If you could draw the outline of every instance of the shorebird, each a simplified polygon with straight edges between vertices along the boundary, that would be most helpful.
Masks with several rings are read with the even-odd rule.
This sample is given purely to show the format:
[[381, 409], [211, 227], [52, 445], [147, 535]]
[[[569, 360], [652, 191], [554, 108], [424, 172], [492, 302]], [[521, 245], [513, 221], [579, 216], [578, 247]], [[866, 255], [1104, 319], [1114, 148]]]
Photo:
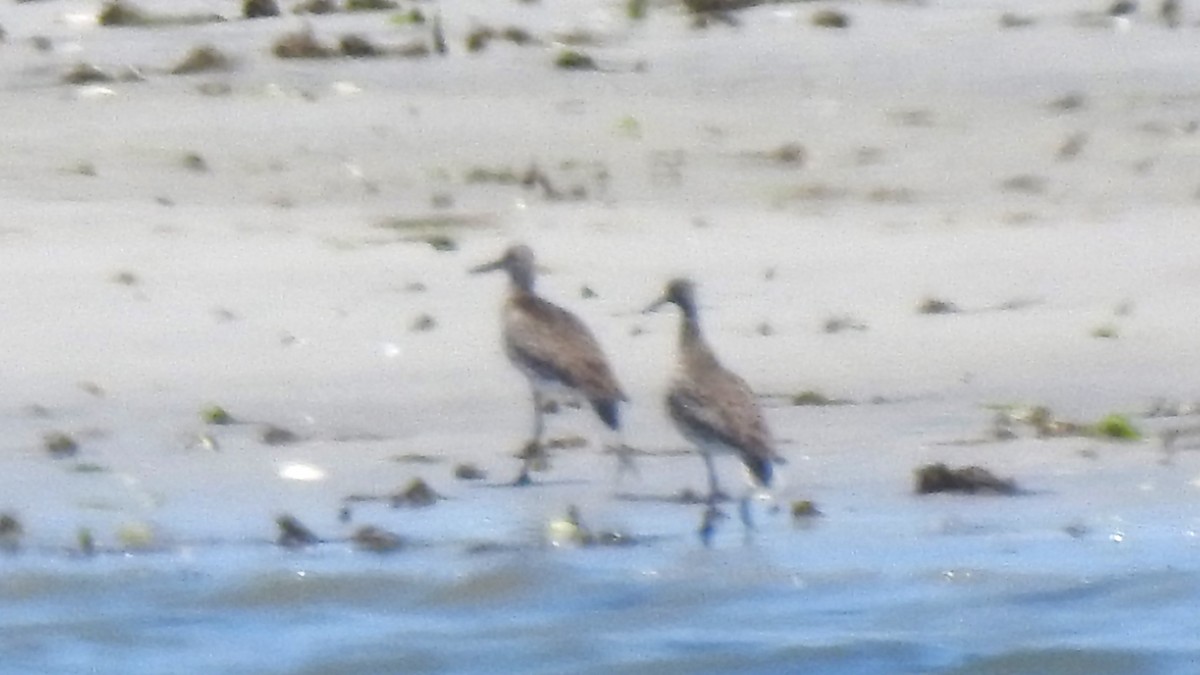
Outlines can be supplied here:
[[706, 465], [709, 485], [708, 506], [700, 531], [702, 538], [708, 543], [720, 512], [715, 506], [722, 497], [713, 461], [716, 454], [733, 454], [739, 457], [747, 472], [751, 488], [740, 500], [740, 516], [748, 531], [753, 528], [749, 507], [750, 495], [770, 487], [773, 475], [773, 464], [782, 460], [774, 449], [772, 438], [753, 391], [741, 377], [722, 366], [704, 337], [700, 327], [693, 283], [685, 278], [669, 281], [663, 296], [646, 308], [647, 313], [667, 304], [676, 304], [682, 313], [677, 360], [677, 370], [666, 396], [666, 404], [669, 415], [682, 435], [697, 447]]
[[[532, 435], [521, 453], [523, 464], [514, 485], [526, 485], [531, 482], [529, 473], [535, 462], [543, 456], [544, 413], [547, 405], [561, 399], [585, 399], [603, 423], [614, 432], [620, 433], [619, 405], [627, 399], [616, 380], [602, 351], [590, 330], [572, 313], [542, 298], [534, 292], [535, 274], [534, 254], [528, 246], [518, 244], [510, 247], [499, 260], [475, 267], [470, 271], [475, 274], [504, 269], [510, 278], [509, 294], [502, 311], [503, 339], [506, 355], [528, 380], [531, 388], [534, 413]], [[619, 441], [615, 446], [621, 472], [632, 467], [629, 449]]]

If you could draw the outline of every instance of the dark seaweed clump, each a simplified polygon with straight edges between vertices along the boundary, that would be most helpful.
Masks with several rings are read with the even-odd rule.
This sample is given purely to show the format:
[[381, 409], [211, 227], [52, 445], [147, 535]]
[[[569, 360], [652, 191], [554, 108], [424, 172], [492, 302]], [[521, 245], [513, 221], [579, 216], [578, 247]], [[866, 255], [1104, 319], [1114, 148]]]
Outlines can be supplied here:
[[386, 530], [373, 526], [363, 526], [354, 532], [350, 539], [358, 549], [375, 553], [389, 553], [397, 551], [405, 547], [407, 543], [401, 536]]
[[308, 528], [292, 515], [284, 514], [277, 517], [276, 522], [278, 529], [278, 534], [276, 542], [279, 546], [287, 548], [299, 548], [320, 543], [320, 539]]
[[945, 492], [956, 492], [970, 494], [988, 493], [992, 494], [1009, 495], [1017, 494], [1018, 489], [1013, 479], [1001, 479], [988, 470], [977, 466], [970, 466], [958, 468], [951, 468], [942, 462], [919, 467], [915, 473], [916, 483], [915, 490], [917, 494], [929, 494]]
[[244, 0], [243, 5], [243, 16], [248, 19], [264, 17], [274, 17], [280, 15], [280, 10], [276, 0]]
[[169, 70], [171, 74], [182, 75], [205, 72], [224, 71], [232, 69], [234, 61], [215, 47], [210, 45], [203, 45], [194, 48], [177, 64]]
[[444, 497], [433, 490], [426, 482], [419, 478], [414, 478], [405, 489], [393, 495], [390, 499], [392, 507], [409, 507], [418, 508], [431, 506]]
[[289, 59], [310, 58], [329, 58], [335, 56], [337, 51], [320, 42], [310, 28], [300, 31], [285, 34], [276, 40], [272, 48], [272, 53], [279, 58]]

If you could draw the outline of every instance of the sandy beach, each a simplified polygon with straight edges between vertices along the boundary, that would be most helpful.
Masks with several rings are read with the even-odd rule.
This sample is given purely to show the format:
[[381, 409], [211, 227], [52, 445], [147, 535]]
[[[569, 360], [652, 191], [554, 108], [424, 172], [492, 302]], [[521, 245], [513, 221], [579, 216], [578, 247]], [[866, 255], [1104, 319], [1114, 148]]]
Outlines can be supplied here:
[[[682, 490], [703, 488], [704, 468], [666, 418], [661, 401], [673, 365], [677, 316], [639, 312], [674, 275], [696, 280], [704, 323], [716, 351], [758, 391], [784, 457], [778, 513], [761, 519], [758, 553], [745, 555], [735, 518], [723, 530], [708, 568], [829, 579], [852, 570], [890, 585], [864, 613], [888, 615], [897, 573], [924, 580], [957, 569], [1080, 578], [1170, 569], [1185, 574], [1180, 599], [1197, 595], [1195, 428], [1200, 297], [1198, 11], [1187, 6], [1173, 29], [1151, 7], [1114, 19], [1103, 2], [788, 2], [742, 9], [701, 29], [685, 6], [652, 1], [641, 20], [619, 2], [405, 4], [390, 11], [314, 15], [243, 19], [235, 1], [138, 2], [155, 26], [98, 26], [98, 1], [12, 2], [1, 17], [4, 150], [0, 155], [0, 298], [5, 385], [0, 391], [0, 510], [20, 519], [22, 555], [0, 559], [26, 573], [73, 558], [84, 530], [104, 553], [147, 550], [156, 571], [209, 550], [273, 542], [277, 515], [288, 512], [335, 545], [338, 569], [356, 564], [343, 538], [368, 523], [426, 543], [429, 557], [471, 579], [496, 567], [452, 560], [461, 545], [541, 546], [547, 526], [575, 504], [591, 524], [666, 544], [623, 561], [614, 553], [570, 563], [580, 576], [649, 569], [676, 579], [694, 551], [698, 507], [671, 502]], [[499, 316], [505, 281], [466, 273], [516, 241], [531, 245], [544, 269], [538, 289], [591, 326], [630, 398], [624, 434], [644, 455], [639, 478], [615, 482], [615, 460], [596, 451], [600, 423], [577, 411], [552, 417], [551, 435], [588, 446], [560, 452], [534, 489], [496, 487], [514, 476], [530, 415], [526, 384], [501, 353]], [[932, 462], [981, 466], [1020, 485], [1021, 497], [914, 496], [913, 469]], [[927, 673], [970, 664], [974, 655], [1048, 646], [1030, 634], [1004, 633], [997, 643], [960, 643], [929, 661], [924, 651], [827, 663], [832, 671], [881, 661]], [[332, 50], [350, 33], [388, 52], [378, 57], [277, 58], [271, 50], [282, 35], [305, 30]], [[1133, 655], [1127, 672], [1164, 672], [1198, 645], [1181, 636], [1112, 646]], [[418, 476], [446, 499], [427, 509], [397, 509], [353, 498], [391, 496]], [[1049, 644], [1113, 644], [1108, 627], [1061, 632], [1042, 626]], [[226, 66], [185, 75], [170, 71], [203, 45], [230, 59]], [[202, 661], [229, 672], [309, 672], [258, 668], [248, 648], [240, 661]], [[1095, 425], [1115, 414], [1134, 428], [1132, 440], [1111, 439]], [[823, 515], [797, 525], [789, 506], [810, 499]], [[57, 457], [46, 448], [48, 434], [67, 435], [78, 448]], [[555, 67], [567, 49], [592, 59], [591, 69]], [[814, 25], [814, 14], [834, 11], [849, 21], [842, 29]], [[456, 479], [455, 467], [469, 463], [487, 474], [481, 482]], [[82, 63], [100, 74], [83, 84], [63, 80]], [[768, 673], [795, 661], [791, 651], [757, 666]], [[741, 470], [724, 461], [722, 480], [737, 487]], [[454, 659], [425, 671], [478, 670]], [[436, 15], [447, 47], [440, 55], [433, 40]], [[422, 553], [395, 564], [416, 575]], [[206, 422], [215, 405], [236, 423]], [[678, 673], [717, 668], [683, 660]], [[25, 666], [57, 663], [31, 651]], [[210, 13], [224, 22], [176, 22]], [[1182, 431], [1169, 454], [1161, 435]]]

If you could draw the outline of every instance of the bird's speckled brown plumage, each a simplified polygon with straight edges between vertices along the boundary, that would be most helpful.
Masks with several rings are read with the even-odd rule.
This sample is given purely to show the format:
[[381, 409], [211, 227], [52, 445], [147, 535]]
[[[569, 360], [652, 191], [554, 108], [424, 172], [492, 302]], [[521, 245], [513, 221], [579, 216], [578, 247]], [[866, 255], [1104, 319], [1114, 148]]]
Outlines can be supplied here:
[[[545, 399], [564, 392], [587, 400], [609, 429], [620, 430], [619, 404], [627, 399], [616, 380], [598, 343], [586, 326], [570, 312], [538, 296], [533, 290], [535, 274], [533, 253], [527, 246], [517, 245], [508, 249], [503, 257], [494, 262], [475, 268], [475, 273], [503, 269], [509, 274], [510, 292], [502, 313], [503, 335], [505, 351], [509, 359], [528, 379], [533, 390], [534, 422], [532, 444], [535, 449], [540, 445], [543, 430], [542, 408]], [[527, 483], [530, 461], [527, 457], [517, 483]], [[623, 465], [629, 460], [622, 456]]]
[[684, 436], [699, 447], [710, 467], [710, 488], [716, 492], [716, 479], [711, 470], [710, 453], [726, 452], [738, 455], [757, 484], [765, 487], [770, 485], [773, 473], [772, 464], [777, 458], [771, 435], [753, 391], [744, 380], [721, 365], [701, 332], [694, 297], [694, 287], [688, 280], [674, 280], [668, 285], [666, 293], [658, 304], [673, 303], [679, 306], [683, 314], [680, 326], [677, 369], [666, 398], [669, 415]]
[[[506, 302], [503, 317], [505, 351], [509, 358], [531, 381], [538, 380], [576, 391], [599, 409], [626, 399], [593, 335], [579, 319], [566, 310], [531, 293], [516, 290]], [[614, 430], [618, 423], [614, 417], [603, 421]]]

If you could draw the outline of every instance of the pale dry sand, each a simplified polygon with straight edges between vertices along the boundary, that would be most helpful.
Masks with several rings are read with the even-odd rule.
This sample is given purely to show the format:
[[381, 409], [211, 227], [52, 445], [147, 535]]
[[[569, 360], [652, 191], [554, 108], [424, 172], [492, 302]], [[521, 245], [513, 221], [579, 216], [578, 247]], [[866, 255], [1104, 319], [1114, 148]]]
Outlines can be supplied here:
[[[528, 496], [474, 488], [451, 477], [455, 462], [474, 461], [494, 480], [510, 479], [529, 415], [525, 386], [497, 346], [503, 282], [465, 274], [515, 240], [532, 244], [548, 270], [540, 288], [592, 325], [630, 395], [627, 440], [652, 452], [683, 447], [658, 405], [673, 358], [675, 316], [638, 314], [673, 274], [698, 280], [705, 323], [717, 351], [762, 393], [788, 465], [780, 499], [815, 499], [830, 521], [884, 529], [905, 513], [938, 524], [963, 506], [911, 499], [911, 469], [924, 462], [979, 463], [1053, 498], [1020, 508], [1038, 528], [1137, 522], [1188, 531], [1197, 460], [1183, 452], [1167, 467], [1153, 438], [1123, 445], [1081, 438], [956, 445], [988, 434], [992, 404], [1045, 404], [1066, 418], [1085, 421], [1124, 411], [1149, 434], [1188, 419], [1142, 420], [1155, 399], [1198, 400], [1200, 248], [1195, 19], [1171, 32], [1146, 15], [1120, 27], [1094, 15], [1100, 3], [962, 2], [835, 4], [853, 20], [846, 31], [809, 26], [816, 3], [770, 5], [739, 13], [741, 26], [693, 30], [681, 9], [653, 4], [648, 20], [631, 24], [619, 3], [465, 3], [441, 8], [451, 54], [423, 59], [280, 61], [268, 53], [274, 38], [303, 24], [295, 16], [182, 28], [99, 28], [89, 23], [99, 3], [51, 0], [9, 7], [0, 73], [5, 148], [0, 155], [0, 307], [4, 307], [0, 508], [21, 514], [33, 539], [51, 546], [85, 525], [108, 541], [122, 522], [153, 522], [170, 538], [271, 536], [273, 515], [286, 510], [330, 533], [343, 496], [390, 493], [418, 474], [460, 504], [481, 499], [498, 510], [470, 532], [504, 539], [579, 501], [622, 522], [636, 522], [638, 506], [612, 501], [612, 459], [585, 452], [562, 457], [551, 476], [568, 482]], [[687, 456], [646, 459], [642, 479], [617, 489], [662, 496], [702, 484], [702, 463]], [[386, 12], [308, 19], [324, 40], [352, 31], [393, 44], [425, 38], [425, 29], [392, 25]], [[465, 32], [477, 25], [522, 25], [547, 44], [463, 53]], [[209, 42], [238, 59], [231, 73], [174, 76], [163, 73], [194, 46]], [[552, 67], [555, 38], [585, 32], [603, 72], [561, 72]], [[115, 71], [135, 65], [146, 80], [70, 87], [59, 77], [79, 60]], [[471, 182], [471, 173], [517, 174], [537, 164], [566, 200], [517, 185]], [[49, 459], [40, 438], [52, 429], [74, 434], [82, 448], [74, 459]], [[264, 447], [256, 423], [274, 423], [300, 434], [297, 444]], [[236, 12], [236, 2], [145, 3], [146, 9]], [[855, 405], [792, 407], [786, 397], [812, 389]], [[555, 432], [595, 437], [596, 423], [581, 414], [554, 421]], [[206, 427], [199, 412], [219, 403], [248, 425]], [[925, 297], [945, 298], [965, 311], [929, 317], [915, 311]], [[291, 463], [319, 468], [322, 480], [297, 482], [280, 476]], [[850, 316], [867, 330], [824, 333], [829, 318]], [[693, 515], [647, 524], [658, 533], [691, 528]], [[772, 153], [793, 143], [804, 149], [802, 162], [779, 161]], [[1031, 27], [1001, 29], [1002, 12], [1033, 18]], [[411, 452], [443, 459], [432, 466], [392, 461]], [[423, 237], [448, 235], [458, 250], [437, 252]], [[50, 37], [52, 51], [35, 51], [32, 37]], [[206, 172], [187, 167], [189, 153], [203, 158]], [[412, 329], [427, 314], [433, 330]]]

